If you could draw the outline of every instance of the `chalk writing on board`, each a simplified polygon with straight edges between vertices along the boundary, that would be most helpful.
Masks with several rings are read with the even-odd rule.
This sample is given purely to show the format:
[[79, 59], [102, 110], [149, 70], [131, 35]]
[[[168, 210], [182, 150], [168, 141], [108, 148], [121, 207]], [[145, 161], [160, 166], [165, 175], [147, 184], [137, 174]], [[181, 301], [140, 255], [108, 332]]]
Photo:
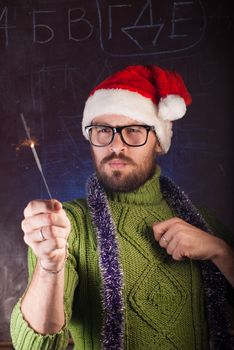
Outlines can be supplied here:
[[[92, 35], [93, 31], [93, 26], [91, 22], [87, 20], [86, 16], [86, 12], [84, 8], [68, 8], [67, 13], [68, 38], [68, 39], [74, 41], [78, 42], [86, 40]], [[38, 15], [43, 14], [51, 14], [57, 11], [39, 11], [33, 10], [33, 42], [41, 44], [47, 43], [53, 39], [55, 35], [55, 31], [52, 27], [47, 24], [43, 23], [38, 23], [37, 21]], [[38, 39], [37, 36], [38, 29], [45, 31], [47, 31], [46, 37], [42, 40]], [[44, 23], [46, 20], [44, 17]]]
[[[72, 40], [77, 41], [77, 42], [86, 40], [92, 35], [93, 31], [93, 26], [91, 22], [87, 20], [86, 16], [86, 12], [84, 8], [73, 8], [68, 10], [68, 26], [69, 36], [69, 40]], [[73, 27], [74, 27], [76, 23], [80, 24], [87, 27], [87, 34], [83, 36], [75, 37], [73, 31]], [[81, 13], [79, 17], [75, 18], [73, 16], [73, 12], [79, 12]]]
[[[17, 34], [20, 35], [20, 23], [22, 22], [22, 18], [26, 18], [23, 23], [31, 28], [31, 40], [32, 44], [39, 44], [41, 45], [50, 43], [61, 34], [62, 25], [58, 27], [54, 21], [60, 19], [58, 11], [50, 9], [47, 10], [33, 9], [27, 13], [22, 13], [19, 8], [4, 7], [0, 9], [0, 45], [7, 48], [13, 39], [12, 39], [10, 30], [15, 29]], [[65, 14], [61, 19], [61, 23], [67, 28], [67, 40], [70, 41], [81, 42], [89, 39], [93, 32], [94, 25], [87, 19], [86, 10], [80, 6], [75, 8], [70, 8], [66, 9]], [[10, 24], [14, 21], [14, 25]]]
[[[49, 25], [40, 23], [37, 23], [36, 19], [38, 14], [50, 14], [56, 12], [54, 11], [39, 11], [33, 10], [33, 42], [36, 42], [41, 44], [46, 43], [50, 41], [54, 38], [54, 31]], [[39, 40], [37, 37], [37, 32], [38, 28], [43, 29], [44, 34], [46, 30], [47, 34], [46, 32], [46, 38], [43, 40]]]
[[163, 8], [156, 4], [152, 0], [148, 0], [140, 2], [129, 2], [126, 4], [119, 4], [111, 5], [109, 0], [104, 1], [96, 0], [100, 30], [100, 44], [102, 49], [107, 53], [112, 55], [123, 56], [143, 55], [169, 53], [177, 52], [186, 50], [198, 44], [204, 35], [206, 28], [206, 18], [204, 8], [201, 1], [197, 0], [183, 1], [176, 1], [172, 2], [166, 1]]
[[15, 29], [16, 27], [17, 26], [9, 25], [8, 20], [8, 9], [9, 8], [5, 7], [2, 10], [1, 14], [0, 12], [0, 31], [3, 31], [5, 39], [5, 46], [7, 47], [9, 44], [9, 29]]

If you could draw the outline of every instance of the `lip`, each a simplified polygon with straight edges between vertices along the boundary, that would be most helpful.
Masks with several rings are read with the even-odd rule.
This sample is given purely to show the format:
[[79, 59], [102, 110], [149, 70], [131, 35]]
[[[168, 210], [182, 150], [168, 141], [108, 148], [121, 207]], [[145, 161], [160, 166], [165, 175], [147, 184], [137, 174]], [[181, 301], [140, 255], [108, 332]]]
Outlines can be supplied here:
[[108, 165], [112, 168], [121, 169], [119, 168], [124, 168], [127, 164], [126, 162], [119, 160], [112, 160], [108, 162]]

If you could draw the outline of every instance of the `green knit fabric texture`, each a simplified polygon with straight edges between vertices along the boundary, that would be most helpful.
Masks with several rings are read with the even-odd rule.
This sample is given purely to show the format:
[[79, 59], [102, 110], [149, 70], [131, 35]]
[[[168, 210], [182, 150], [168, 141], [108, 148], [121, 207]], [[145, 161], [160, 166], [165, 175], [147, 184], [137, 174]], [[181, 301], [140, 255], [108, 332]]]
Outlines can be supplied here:
[[[207, 325], [205, 317], [202, 281], [198, 263], [188, 259], [178, 262], [173, 260], [159, 245], [154, 239], [151, 226], [153, 222], [165, 220], [175, 216], [162, 196], [159, 181], [160, 171], [158, 167], [155, 176], [144, 184], [140, 189], [130, 193], [111, 193], [107, 194], [113, 218], [115, 222], [123, 272], [124, 286], [125, 321], [124, 338], [124, 349], [133, 350], [204, 350], [209, 348], [208, 344]], [[75, 345], [74, 350], [101, 350], [101, 327], [102, 323], [101, 282], [98, 261], [98, 251], [95, 232], [85, 200], [77, 200], [63, 204], [73, 225], [69, 238], [69, 254], [65, 272], [65, 291], [64, 298], [67, 321], [65, 326], [58, 334], [42, 336], [34, 332], [24, 320], [20, 310], [20, 300], [13, 310], [11, 321], [11, 329], [12, 339], [16, 350], [41, 349], [50, 350], [65, 349], [67, 343], [69, 330]], [[29, 282], [37, 259], [29, 249]]]

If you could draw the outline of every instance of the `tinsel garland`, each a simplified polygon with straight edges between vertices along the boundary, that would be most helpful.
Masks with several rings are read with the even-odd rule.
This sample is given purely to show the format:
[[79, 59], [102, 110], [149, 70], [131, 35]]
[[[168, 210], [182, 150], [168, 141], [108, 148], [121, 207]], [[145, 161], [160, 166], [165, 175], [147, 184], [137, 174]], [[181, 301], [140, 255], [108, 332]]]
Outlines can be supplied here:
[[[121, 266], [115, 225], [114, 225], [105, 191], [96, 176], [92, 174], [87, 183], [87, 199], [93, 221], [97, 234], [97, 240], [99, 251], [99, 264], [101, 273], [102, 281], [103, 324], [102, 329], [102, 346], [103, 350], [119, 350], [123, 349], [124, 326], [124, 305], [122, 293], [123, 287], [123, 279]], [[213, 350], [231, 350], [231, 341], [228, 332], [228, 324], [225, 315], [225, 305], [226, 283], [222, 274], [212, 262], [207, 261], [200, 261], [201, 270], [203, 278], [207, 317], [209, 326], [210, 338], [210, 348]], [[177, 216], [189, 223], [207, 232], [211, 232], [206, 222], [184, 192], [167, 177], [161, 176], [160, 181], [161, 189], [164, 197]]]
[[[215, 265], [209, 260], [205, 260], [198, 262], [200, 263], [203, 280], [207, 317], [209, 325], [210, 337], [210, 348], [216, 350], [226, 350], [231, 349], [231, 341], [228, 332], [228, 323], [225, 317], [225, 303], [226, 289], [227, 285], [224, 277]], [[160, 182], [161, 190], [164, 197], [171, 208], [177, 213], [178, 217], [202, 230], [212, 234], [211, 230], [199, 212], [194, 206], [186, 194], [170, 179], [164, 176], [160, 176]]]
[[115, 226], [112, 219], [106, 195], [97, 177], [93, 175], [89, 179], [87, 185], [87, 199], [94, 225], [96, 229], [99, 254], [99, 264], [102, 280], [102, 297], [103, 315], [102, 338], [102, 350], [119, 350], [123, 349], [124, 321], [124, 305], [122, 293], [123, 285], [122, 269], [120, 263], [119, 252]]

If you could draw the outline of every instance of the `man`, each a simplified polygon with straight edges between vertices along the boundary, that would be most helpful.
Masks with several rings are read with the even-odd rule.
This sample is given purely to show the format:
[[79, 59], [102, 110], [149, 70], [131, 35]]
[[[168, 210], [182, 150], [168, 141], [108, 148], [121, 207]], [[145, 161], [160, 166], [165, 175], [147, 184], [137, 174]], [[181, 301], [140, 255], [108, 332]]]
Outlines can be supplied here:
[[170, 349], [229, 349], [230, 343], [224, 311], [224, 301], [227, 283], [234, 285], [234, 277], [232, 271], [234, 260], [233, 250], [222, 237], [223, 233], [214, 225], [210, 227], [186, 196], [171, 180], [161, 176], [159, 167], [155, 165], [155, 157], [169, 150], [172, 133], [172, 121], [183, 117], [192, 100], [179, 74], [161, 69], [156, 66], [130, 66], [108, 78], [94, 89], [86, 102], [82, 124], [83, 135], [90, 141], [96, 172], [87, 182], [87, 199], [62, 204], [57, 201], [31, 201], [26, 208], [22, 225], [25, 241], [29, 246], [29, 285], [23, 296], [14, 308], [11, 321], [11, 333], [15, 349], [66, 349], [69, 329], [76, 349], [128, 349], [133, 350]]

